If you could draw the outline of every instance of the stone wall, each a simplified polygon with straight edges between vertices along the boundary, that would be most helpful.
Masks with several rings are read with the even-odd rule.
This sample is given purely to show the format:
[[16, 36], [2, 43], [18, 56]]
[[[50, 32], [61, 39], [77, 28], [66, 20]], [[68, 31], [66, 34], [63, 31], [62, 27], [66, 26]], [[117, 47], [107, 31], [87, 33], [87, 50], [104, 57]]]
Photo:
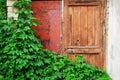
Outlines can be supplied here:
[[13, 7], [13, 5], [15, 1], [16, 0], [7, 0], [7, 13], [8, 11], [7, 16], [8, 18], [13, 17], [16, 21], [18, 17], [18, 16], [19, 15], [14, 13], [17, 11], [17, 8]]

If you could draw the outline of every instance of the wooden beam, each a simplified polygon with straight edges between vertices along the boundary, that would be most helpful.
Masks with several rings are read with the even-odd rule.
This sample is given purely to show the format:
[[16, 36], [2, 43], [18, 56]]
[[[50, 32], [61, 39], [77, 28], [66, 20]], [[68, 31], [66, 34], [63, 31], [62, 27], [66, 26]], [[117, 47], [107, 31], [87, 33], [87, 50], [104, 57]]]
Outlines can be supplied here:
[[69, 3], [68, 6], [99, 6], [100, 4], [100, 2], [81, 2], [77, 3]]

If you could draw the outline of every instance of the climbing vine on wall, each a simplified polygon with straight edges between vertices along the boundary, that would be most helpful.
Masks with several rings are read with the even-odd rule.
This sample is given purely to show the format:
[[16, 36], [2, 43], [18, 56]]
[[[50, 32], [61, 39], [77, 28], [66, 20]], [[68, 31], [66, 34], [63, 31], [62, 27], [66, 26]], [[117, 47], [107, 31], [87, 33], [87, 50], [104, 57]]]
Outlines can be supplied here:
[[64, 55], [58, 55], [57, 57], [55, 52], [50, 52], [49, 50], [43, 49], [42, 50], [42, 45], [39, 39], [38, 39], [34, 36], [34, 32], [31, 28], [31, 26], [35, 26], [37, 25], [36, 20], [32, 15], [33, 13], [31, 9], [31, 0], [17, 0], [14, 4], [14, 6], [18, 8], [18, 11], [15, 13], [19, 14], [18, 19], [19, 20], [13, 20], [15, 19], [11, 18], [7, 20], [6, 17], [6, 5], [4, 1], [2, 0], [0, 2], [0, 6], [1, 4], [3, 5], [0, 9], [0, 76], [1, 74], [0, 78], [1, 78], [4, 80], [111, 80], [107, 73], [104, 70], [100, 69], [99, 69], [88, 64], [87, 64], [82, 56], [80, 56], [76, 58], [76, 62], [73, 62]]
[[7, 13], [6, 15], [7, 11], [6, 8], [7, 10], [6, 4], [6, 0], [0, 0], [0, 7], [1, 5], [0, 9], [0, 13], [1, 17], [0, 15], [0, 20], [6, 19], [7, 15]]

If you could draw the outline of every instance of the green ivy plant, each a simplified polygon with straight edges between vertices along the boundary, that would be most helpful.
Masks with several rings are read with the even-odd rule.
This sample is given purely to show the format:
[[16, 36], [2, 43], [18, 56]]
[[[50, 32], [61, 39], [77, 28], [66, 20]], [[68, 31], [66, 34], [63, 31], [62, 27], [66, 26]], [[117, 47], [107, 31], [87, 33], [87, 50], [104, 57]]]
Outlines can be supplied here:
[[0, 0], [0, 7], [1, 5], [0, 9], [0, 13], [1, 17], [0, 15], [0, 20], [2, 20], [6, 19], [7, 15], [7, 11], [6, 8], [7, 10], [6, 4], [6, 0]]
[[11, 18], [7, 20], [6, 17], [7, 12], [6, 7], [6, 0], [1, 0], [0, 3], [0, 5], [3, 5], [0, 8], [0, 79], [5, 80], [111, 80], [111, 79], [107, 73], [102, 69], [97, 69], [99, 68], [89, 65], [91, 64], [86, 63], [85, 59], [81, 56], [77, 56], [76, 58], [76, 62], [70, 61], [72, 60], [68, 58], [67, 55], [56, 55], [56, 53], [54, 52], [50, 52], [50, 51], [46, 49], [42, 49], [42, 45], [39, 39], [38, 39], [34, 36], [34, 32], [31, 28], [31, 26], [35, 26], [37, 25], [36, 20], [32, 15], [33, 13], [31, 9], [31, 0], [17, 0], [14, 5], [16, 7], [19, 9], [16, 13], [19, 14], [18, 20], [13, 20], [15, 19]]

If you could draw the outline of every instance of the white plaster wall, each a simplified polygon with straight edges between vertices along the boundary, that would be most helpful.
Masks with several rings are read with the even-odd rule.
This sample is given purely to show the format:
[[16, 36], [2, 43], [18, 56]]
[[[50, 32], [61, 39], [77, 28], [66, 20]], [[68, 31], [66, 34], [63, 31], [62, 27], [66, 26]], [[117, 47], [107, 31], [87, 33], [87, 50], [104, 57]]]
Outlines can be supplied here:
[[108, 20], [108, 37], [107, 52], [107, 70], [110, 75], [112, 78], [112, 80], [120, 80], [120, 0], [109, 0], [109, 2], [108, 7], [109, 5], [108, 13], [109, 11]]

